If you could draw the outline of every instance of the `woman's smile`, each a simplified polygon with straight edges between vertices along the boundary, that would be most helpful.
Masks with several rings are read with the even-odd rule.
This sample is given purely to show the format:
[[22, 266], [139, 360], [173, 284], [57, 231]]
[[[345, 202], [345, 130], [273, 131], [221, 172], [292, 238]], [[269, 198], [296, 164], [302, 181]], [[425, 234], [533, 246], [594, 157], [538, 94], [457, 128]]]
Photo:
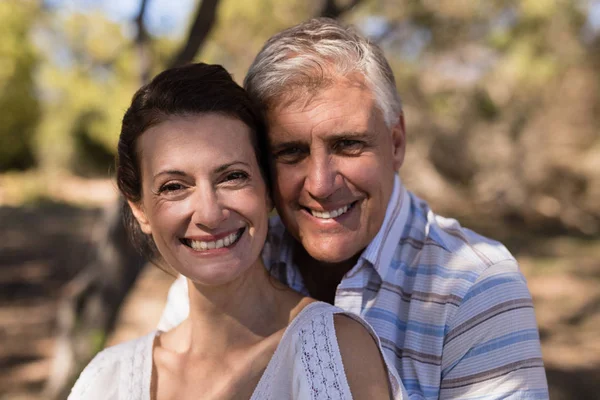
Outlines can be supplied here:
[[197, 237], [181, 238], [180, 240], [183, 244], [197, 252], [209, 253], [215, 250], [228, 249], [235, 246], [243, 234], [246, 228], [244, 227], [231, 232], [217, 235], [211, 237], [209, 236]]

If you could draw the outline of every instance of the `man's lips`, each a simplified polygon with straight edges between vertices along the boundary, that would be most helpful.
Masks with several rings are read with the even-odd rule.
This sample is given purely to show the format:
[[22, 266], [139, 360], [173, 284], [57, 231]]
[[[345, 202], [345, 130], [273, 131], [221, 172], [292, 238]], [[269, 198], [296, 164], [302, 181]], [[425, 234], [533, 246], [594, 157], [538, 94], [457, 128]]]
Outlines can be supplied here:
[[358, 202], [358, 200], [351, 203], [338, 207], [334, 208], [330, 208], [327, 210], [317, 210], [312, 208], [306, 207], [301, 208], [314, 217], [318, 219], [326, 220], [333, 219], [337, 218], [351, 211]]
[[[224, 247], [229, 247], [235, 244], [243, 234], [246, 228], [244, 227], [233, 232], [221, 234], [213, 236], [207, 236], [187, 238], [180, 238], [181, 243], [197, 251], [203, 251], [223, 248]], [[213, 239], [211, 240], [205, 240], [207, 239]]]

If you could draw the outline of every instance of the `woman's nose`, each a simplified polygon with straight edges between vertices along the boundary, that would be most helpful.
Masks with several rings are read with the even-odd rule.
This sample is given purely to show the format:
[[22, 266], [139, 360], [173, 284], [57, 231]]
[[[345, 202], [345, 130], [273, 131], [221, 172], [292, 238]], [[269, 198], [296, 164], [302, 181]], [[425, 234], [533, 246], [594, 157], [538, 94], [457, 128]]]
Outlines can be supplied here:
[[229, 213], [223, 206], [217, 194], [214, 190], [202, 189], [198, 189], [198, 195], [193, 198], [194, 203], [193, 206], [194, 209], [192, 217], [192, 222], [197, 225], [209, 229], [214, 229], [218, 227], [220, 223], [227, 219]]

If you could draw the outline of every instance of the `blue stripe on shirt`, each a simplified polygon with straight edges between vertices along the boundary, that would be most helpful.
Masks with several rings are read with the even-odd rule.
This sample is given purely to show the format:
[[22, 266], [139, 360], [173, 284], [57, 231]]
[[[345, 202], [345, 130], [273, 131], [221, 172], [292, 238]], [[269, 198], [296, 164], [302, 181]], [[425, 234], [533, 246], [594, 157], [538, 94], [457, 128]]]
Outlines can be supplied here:
[[416, 332], [420, 334], [432, 336], [443, 337], [447, 331], [447, 326], [438, 325], [423, 323], [415, 321], [410, 321], [407, 323], [399, 318], [393, 313], [381, 308], [372, 307], [366, 311], [364, 316], [367, 317], [383, 320], [393, 324], [402, 332], [409, 331]]
[[394, 270], [399, 270], [409, 277], [414, 277], [418, 275], [435, 275], [442, 278], [455, 279], [461, 279], [472, 283], [476, 281], [479, 275], [477, 273], [470, 271], [452, 270], [437, 264], [419, 264], [418, 268], [410, 267], [404, 262], [397, 260], [392, 260], [390, 267]]
[[520, 274], [509, 272], [510, 273], [499, 274], [489, 277], [479, 282], [475, 283], [463, 299], [463, 303], [480, 294], [483, 293], [492, 288], [502, 284], [519, 282], [520, 283], [524, 282], [523, 278]]

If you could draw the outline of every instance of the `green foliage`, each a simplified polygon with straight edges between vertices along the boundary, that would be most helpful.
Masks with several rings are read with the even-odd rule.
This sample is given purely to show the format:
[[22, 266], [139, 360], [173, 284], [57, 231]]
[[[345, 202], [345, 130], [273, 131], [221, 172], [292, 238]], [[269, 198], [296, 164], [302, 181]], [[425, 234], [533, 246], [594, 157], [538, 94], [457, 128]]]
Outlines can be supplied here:
[[288, 2], [273, 0], [251, 0], [242, 2], [235, 0], [222, 0], [219, 6], [218, 21], [208, 41], [202, 54], [196, 55], [198, 59], [207, 62], [223, 64], [233, 75], [236, 80], [241, 83], [252, 61], [267, 39], [275, 33], [310, 17], [316, 14], [322, 2], [317, 0]]
[[107, 338], [107, 333], [99, 329], [95, 329], [89, 333], [90, 341], [90, 346], [92, 350], [93, 354], [95, 354], [102, 350], [105, 346]]
[[499, 116], [500, 111], [499, 109], [489, 95], [488, 91], [482, 90], [476, 91], [474, 96], [476, 103], [477, 108], [481, 116], [482, 117], [487, 120], [492, 120]]
[[32, 166], [34, 162], [32, 144], [32, 139], [35, 134], [40, 116], [40, 107], [34, 82], [34, 71], [38, 62], [37, 54], [30, 40], [30, 31], [31, 25], [38, 11], [33, 3], [25, 1], [8, 0], [0, 3], [0, 109], [2, 122], [0, 126], [0, 171], [10, 169], [24, 169]]
[[[467, 203], [466, 198], [483, 210], [496, 210], [501, 215], [519, 215], [524, 222], [545, 218], [591, 233], [584, 217], [593, 215], [600, 221], [597, 198], [600, 193], [599, 155], [600, 97], [599, 53], [600, 36], [587, 43], [581, 38], [587, 10], [583, 3], [564, 0], [492, 0], [488, 1], [364, 0], [341, 18], [371, 32], [380, 43], [392, 67], [405, 108], [410, 147], [401, 173], [412, 189], [431, 199], [432, 188], [445, 193], [442, 206]], [[68, 171], [87, 176], [98, 174], [106, 176], [113, 159], [122, 116], [140, 82], [143, 68], [140, 54], [128, 26], [110, 21], [104, 14], [38, 10], [36, 0], [6, 0], [0, 3], [0, 92], [0, 169], [37, 165], [45, 173]], [[195, 59], [224, 65], [240, 83], [256, 54], [270, 35], [319, 13], [324, 0], [291, 1], [263, 0], [221, 0], [217, 10], [217, 22]], [[160, 72], [183, 43], [162, 37], [150, 39], [145, 52], [152, 75]], [[585, 182], [581, 191], [564, 192], [572, 180]]]
[[[44, 33], [50, 39], [44, 53], [48, 61], [40, 70], [40, 88], [48, 100], [44, 105], [44, 118], [37, 137], [37, 155], [44, 170], [70, 170], [83, 175], [107, 175], [115, 152], [122, 116], [133, 94], [139, 85], [138, 66], [135, 50], [130, 39], [125, 36], [121, 26], [108, 20], [101, 14], [73, 14], [56, 17], [43, 27]], [[62, 60], [53, 60], [56, 53], [64, 55]]]

